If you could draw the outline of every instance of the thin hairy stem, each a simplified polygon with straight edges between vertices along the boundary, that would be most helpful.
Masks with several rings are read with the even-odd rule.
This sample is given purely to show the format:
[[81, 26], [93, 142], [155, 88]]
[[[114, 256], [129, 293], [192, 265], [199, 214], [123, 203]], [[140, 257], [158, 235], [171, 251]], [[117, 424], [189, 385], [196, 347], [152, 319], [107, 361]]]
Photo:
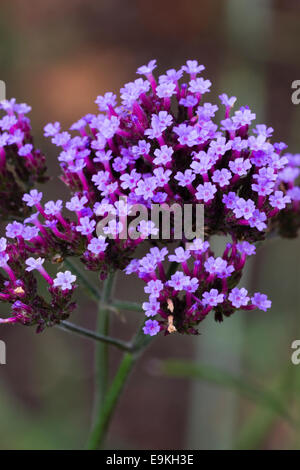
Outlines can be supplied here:
[[104, 442], [109, 425], [120, 397], [130, 374], [138, 358], [153, 338], [149, 336], [144, 335], [142, 329], [141, 329], [133, 342], [133, 351], [125, 353], [122, 359], [117, 372], [109, 389], [101, 409], [87, 445], [87, 449], [94, 450], [101, 448]]
[[127, 351], [131, 351], [133, 347], [131, 343], [125, 342], [116, 338], [111, 337], [100, 334], [93, 331], [67, 321], [63, 321], [57, 326], [61, 329], [65, 330], [69, 332], [73, 332], [81, 336], [93, 339], [93, 340], [101, 342], [112, 345], [122, 350]]
[[[108, 428], [120, 397], [128, 379], [129, 375], [138, 359], [148, 345], [153, 339], [153, 337], [144, 334], [142, 326], [133, 341], [132, 340], [131, 350], [125, 353], [122, 359], [117, 372], [105, 397], [102, 407], [98, 408], [99, 412], [87, 445], [87, 449], [94, 450], [98, 449], [103, 446]], [[121, 309], [140, 311], [141, 309], [140, 305], [135, 303], [118, 301], [113, 301], [111, 305]], [[178, 263], [175, 262], [171, 263], [167, 272], [167, 279], [169, 279], [176, 270]]]
[[125, 310], [138, 312], [142, 312], [143, 310], [142, 305], [138, 303], [128, 301], [118, 300], [113, 300], [111, 304], [111, 307], [113, 307], [117, 309], [118, 310]]
[[[96, 358], [95, 362], [96, 368], [96, 392], [94, 410], [94, 420], [96, 420], [104, 401], [108, 386], [109, 370], [109, 357], [108, 344], [103, 342], [99, 342], [96, 347]], [[110, 272], [104, 282], [98, 309], [98, 317], [97, 332], [99, 335], [108, 336], [109, 326], [109, 315], [110, 311], [109, 306], [113, 292], [113, 290], [115, 279], [115, 273]]]

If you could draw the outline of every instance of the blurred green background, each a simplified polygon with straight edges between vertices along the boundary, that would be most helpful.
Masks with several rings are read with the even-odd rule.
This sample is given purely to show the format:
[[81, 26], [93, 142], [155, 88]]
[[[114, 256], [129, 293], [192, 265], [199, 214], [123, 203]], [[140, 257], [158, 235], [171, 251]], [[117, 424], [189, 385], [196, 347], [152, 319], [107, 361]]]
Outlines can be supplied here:
[[[136, 68], [154, 58], [158, 59], [159, 71], [179, 67], [188, 59], [195, 59], [206, 65], [205, 76], [213, 81], [212, 92], [208, 99], [213, 102], [221, 92], [237, 95], [239, 105], [248, 104], [257, 115], [257, 121], [275, 127], [275, 140], [288, 142], [290, 152], [300, 152], [300, 107], [291, 104], [291, 82], [300, 78], [300, 0], [186, 0], [153, 0], [149, 2], [141, 0], [26, 0], [2, 0], [1, 5], [0, 28], [0, 78], [7, 83], [7, 98], [14, 97], [33, 106], [32, 122], [37, 144], [47, 152], [49, 168], [53, 176], [57, 175], [56, 150], [42, 137], [42, 128], [48, 121], [59, 120], [66, 127], [85, 113], [97, 111], [93, 99], [106, 91], [117, 91], [122, 84], [133, 79]], [[300, 240], [273, 240], [261, 247], [248, 269], [245, 283], [250, 291], [266, 292], [274, 302], [269, 312], [240, 312], [220, 325], [209, 319], [201, 325], [199, 338], [178, 336], [160, 337], [154, 342], [136, 368], [120, 402], [110, 430], [107, 447], [113, 449], [287, 449], [300, 448], [300, 428], [294, 423], [300, 416], [300, 368], [291, 364], [291, 343], [300, 337]], [[83, 447], [90, 426], [93, 392], [93, 344], [54, 328], [36, 336], [33, 329], [2, 326], [0, 337], [7, 345], [7, 365], [0, 365], [0, 449], [74, 449]], [[127, 313], [122, 317], [112, 314], [112, 334], [128, 339], [136, 327], [140, 314]], [[117, 290], [119, 298], [138, 301], [143, 299], [143, 285], [120, 277]], [[92, 303], [86, 298], [72, 319], [93, 329], [97, 314]], [[63, 185], [55, 180], [48, 187], [47, 197], [65, 197], [67, 193]], [[113, 373], [119, 360], [119, 354], [113, 350], [110, 367]]]

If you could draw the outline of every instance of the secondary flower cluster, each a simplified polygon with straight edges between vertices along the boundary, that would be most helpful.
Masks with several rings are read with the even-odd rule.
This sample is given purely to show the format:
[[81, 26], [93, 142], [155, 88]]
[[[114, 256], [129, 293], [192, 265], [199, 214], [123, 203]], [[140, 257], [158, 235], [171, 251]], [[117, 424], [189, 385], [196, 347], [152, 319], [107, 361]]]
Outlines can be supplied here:
[[[247, 106], [232, 111], [236, 98], [223, 94], [219, 97], [224, 109], [223, 119], [217, 125], [215, 117], [219, 106], [204, 101], [203, 96], [210, 91], [211, 82], [199, 75], [205, 68], [196, 61], [189, 61], [178, 71], [171, 69], [156, 79], [153, 74], [157, 62], [151, 61], [137, 70], [139, 78], [120, 89], [121, 104], [117, 103], [117, 96], [110, 92], [96, 98], [99, 113], [86, 115], [72, 125], [69, 132], [62, 130], [58, 122], [47, 124], [44, 133], [60, 150], [58, 158], [62, 173], [61, 178], [71, 191], [71, 198], [65, 205], [61, 200], [44, 202], [42, 193], [34, 189], [22, 195], [22, 200], [31, 211], [37, 210], [22, 223], [15, 221], [7, 226], [6, 237], [14, 240], [3, 251], [3, 267], [8, 277], [2, 277], [2, 299], [13, 303], [13, 321], [35, 324], [38, 320], [45, 326], [65, 317], [72, 310], [71, 295], [74, 287], [69, 272], [59, 274], [57, 280], [50, 278], [42, 266], [43, 260], [58, 262], [69, 256], [79, 257], [87, 269], [99, 272], [101, 280], [106, 277], [108, 270], [124, 269], [129, 274], [136, 272], [147, 284], [145, 292], [150, 294], [149, 302], [144, 303], [146, 316], [161, 315], [161, 320], [150, 318], [145, 325], [145, 334], [155, 334], [160, 330], [196, 333], [195, 327], [213, 309], [218, 320], [238, 309], [269, 308], [271, 302], [259, 292], [250, 298], [246, 290], [237, 287], [247, 255], [255, 254], [254, 242], [264, 239], [267, 233], [275, 230], [286, 236], [295, 236], [300, 225], [300, 189], [295, 182], [299, 175], [300, 155], [282, 154], [287, 146], [282, 143], [271, 143], [273, 129], [262, 124], [251, 126], [256, 117]], [[124, 219], [132, 217], [132, 205], [141, 204], [150, 212], [152, 204], [204, 205], [205, 241], [194, 240], [194, 249], [184, 250], [184, 236], [169, 261], [180, 268], [169, 277], [162, 262], [169, 251], [164, 246], [174, 240], [174, 226], [167, 240], [154, 241], [148, 236], [161, 234], [161, 230], [146, 218], [139, 223], [136, 237], [124, 236]], [[33, 307], [32, 300], [37, 291], [32, 269], [38, 270], [50, 285], [49, 290], [56, 308]], [[12, 100], [5, 104], [8, 115], [2, 129], [9, 129], [8, 135], [18, 134], [22, 122], [22, 133], [29, 123]], [[38, 181], [43, 172], [38, 164], [41, 153], [28, 147], [28, 132], [24, 141], [12, 144], [12, 149], [26, 158], [21, 160], [28, 170], [35, 165], [41, 172], [33, 173]], [[207, 241], [214, 234], [230, 235], [232, 242], [226, 248], [222, 257], [215, 257]], [[133, 259], [137, 246], [148, 243], [151, 252], [141, 259]], [[25, 298], [16, 300], [17, 282], [24, 282]], [[104, 234], [97, 236], [96, 227], [110, 216], [114, 216], [103, 229]], [[23, 306], [16, 311], [15, 303], [21, 301]], [[18, 249], [18, 261], [13, 258], [14, 251]]]
[[[235, 243], [228, 243], [222, 257], [215, 257], [208, 241], [196, 238], [188, 251], [179, 246], [173, 254], [168, 256], [169, 261], [182, 266], [182, 270], [177, 270], [168, 280], [163, 264], [169, 250], [165, 247], [160, 250], [156, 247], [150, 249], [150, 253], [140, 260], [133, 260], [125, 270], [127, 274], [136, 273], [147, 284], [144, 290], [149, 296], [149, 301], [142, 304], [146, 317], [152, 317], [145, 322], [144, 332], [153, 336], [161, 330], [170, 333], [177, 330], [181, 333], [197, 334], [196, 326], [213, 310], [217, 321], [222, 321], [224, 316], [230, 316], [236, 309], [251, 310], [257, 308], [265, 311], [272, 305], [265, 294], [256, 293], [250, 298], [246, 289], [236, 287], [242, 275], [242, 271], [248, 256], [255, 255], [256, 247], [246, 241]], [[151, 318], [158, 315], [162, 316], [161, 322]]]
[[0, 108], [5, 113], [0, 120], [0, 216], [5, 219], [13, 217], [23, 218], [30, 213], [22, 200], [23, 193], [30, 188], [37, 182], [42, 183], [47, 180], [46, 174], [45, 158], [40, 151], [34, 147], [31, 132], [30, 119], [25, 115], [32, 109], [26, 104], [17, 104], [15, 99], [1, 101]]

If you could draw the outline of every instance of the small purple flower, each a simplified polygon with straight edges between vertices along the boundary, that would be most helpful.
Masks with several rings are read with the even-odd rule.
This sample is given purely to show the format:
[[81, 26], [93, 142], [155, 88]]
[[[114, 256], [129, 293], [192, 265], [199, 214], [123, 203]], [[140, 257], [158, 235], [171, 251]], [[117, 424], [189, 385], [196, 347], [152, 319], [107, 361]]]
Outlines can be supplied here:
[[94, 220], [90, 220], [90, 218], [86, 216], [80, 219], [80, 226], [79, 224], [76, 228], [76, 231], [81, 233], [83, 235], [90, 235], [94, 231], [96, 223]]
[[217, 105], [214, 105], [210, 103], [204, 103], [203, 106], [199, 106], [197, 110], [197, 113], [199, 120], [209, 121], [211, 118], [215, 116], [215, 114], [219, 108], [218, 107]]
[[7, 242], [6, 238], [2, 237], [0, 239], [0, 252], [4, 252], [6, 250], [7, 246]]
[[206, 93], [210, 91], [210, 88], [212, 84], [210, 80], [206, 80], [201, 77], [195, 79], [190, 81], [189, 87], [189, 91], [190, 91], [193, 93], [200, 93], [201, 95]]
[[16, 100], [15, 98], [11, 98], [10, 100], [5, 99], [0, 102], [0, 108], [8, 113], [9, 112], [13, 112], [15, 109], [16, 104]]
[[135, 190], [136, 195], [141, 196], [143, 196], [145, 200], [146, 199], [153, 197], [155, 189], [157, 188], [157, 181], [155, 177], [150, 177], [144, 180], [139, 180], [137, 186]]
[[[11, 143], [12, 136], [6, 132], [5, 132], [0, 135], [0, 147], [2, 147], [2, 148]], [[21, 140], [23, 140], [22, 138]]]
[[219, 98], [222, 104], [227, 107], [233, 107], [237, 99], [235, 96], [229, 97], [228, 96], [226, 93], [224, 93], [220, 95], [219, 94]]
[[18, 151], [19, 156], [23, 157], [27, 157], [32, 151], [33, 149], [33, 145], [31, 144], [25, 144], [25, 145], [19, 148]]
[[195, 160], [191, 163], [191, 167], [196, 174], [200, 174], [203, 175], [207, 173], [210, 170], [214, 163], [214, 161], [211, 156], [207, 154], [203, 151], [196, 153], [194, 155]]
[[68, 271], [63, 272], [59, 272], [56, 277], [53, 281], [54, 286], [56, 287], [60, 287], [62, 291], [66, 290], [70, 290], [74, 287], [72, 285], [76, 280], [76, 276], [71, 273], [71, 272], [67, 270]]
[[120, 122], [118, 117], [114, 116], [109, 117], [111, 118], [105, 118], [98, 126], [99, 133], [107, 139], [109, 139], [113, 138], [115, 134], [119, 127]]
[[146, 75], [151, 74], [156, 67], [157, 67], [156, 62], [156, 60], [152, 60], [146, 65], [140, 66], [137, 70], [137, 74], [142, 75]]
[[185, 251], [182, 247], [177, 247], [179, 248], [175, 249], [175, 255], [169, 255], [169, 261], [174, 262], [182, 263], [187, 261], [191, 256], [191, 255], [189, 251]]
[[125, 158], [117, 157], [116, 156], [115, 160], [112, 165], [113, 169], [119, 173], [121, 173], [126, 170], [127, 167], [129, 162], [128, 158], [124, 157]]
[[211, 275], [215, 275], [220, 278], [226, 278], [230, 276], [234, 270], [234, 268], [232, 265], [228, 265], [227, 261], [223, 259], [220, 257], [215, 258], [212, 256], [205, 261], [204, 266], [207, 272]]
[[293, 201], [300, 201], [300, 187], [294, 187], [288, 190], [287, 189], [287, 194], [291, 199]]
[[168, 98], [172, 96], [175, 92], [176, 86], [173, 82], [169, 81], [171, 82], [164, 82], [157, 86], [156, 91], [158, 97], [161, 98]]
[[85, 205], [88, 201], [87, 197], [86, 196], [82, 196], [80, 199], [77, 195], [73, 197], [72, 197], [70, 201], [66, 203], [66, 207], [69, 211], [73, 211], [78, 212], [82, 211]]
[[70, 141], [71, 137], [69, 133], [67, 132], [63, 132], [61, 133], [57, 133], [52, 137], [51, 142], [55, 145], [61, 147], [63, 147], [67, 145]]
[[98, 173], [92, 176], [92, 180], [97, 187], [97, 189], [102, 190], [107, 184], [110, 178], [110, 175], [108, 171], [99, 171]]
[[39, 228], [35, 226], [25, 226], [23, 230], [22, 235], [23, 239], [27, 241], [30, 241], [39, 235]]
[[121, 186], [124, 189], [128, 189], [133, 190], [136, 186], [141, 177], [141, 173], [137, 173], [136, 169], [133, 169], [128, 175], [127, 173], [120, 176], [120, 180], [122, 181]]
[[54, 122], [53, 124], [51, 123], [47, 124], [44, 128], [44, 133], [45, 137], [53, 137], [60, 132], [61, 126], [59, 122]]
[[156, 316], [160, 308], [160, 303], [154, 299], [151, 299], [150, 302], [144, 302], [142, 305], [143, 310], [145, 311], [145, 314], [147, 317]]
[[227, 151], [231, 149], [231, 141], [225, 141], [227, 140], [223, 137], [217, 137], [217, 139], [210, 142], [210, 150], [214, 152], [215, 154], [219, 156], [223, 156], [226, 152]]
[[232, 172], [240, 176], [246, 175], [248, 171], [251, 167], [252, 166], [250, 160], [248, 159], [238, 158], [233, 161], [230, 161], [229, 163], [229, 167]]
[[250, 199], [246, 200], [242, 198], [237, 198], [235, 202], [235, 206], [233, 210], [234, 213], [236, 218], [243, 218], [247, 220], [248, 220], [252, 217], [255, 210], [255, 206], [254, 202]]
[[62, 200], [57, 200], [56, 202], [52, 201], [47, 202], [44, 207], [45, 211], [46, 214], [49, 215], [56, 216], [54, 215], [59, 214], [63, 207], [63, 203]]
[[208, 202], [212, 200], [217, 190], [216, 186], [209, 182], [205, 182], [204, 184], [201, 184], [197, 186], [197, 191], [195, 195], [198, 200], [201, 201]]
[[159, 165], [166, 165], [172, 161], [172, 156], [174, 152], [173, 148], [166, 145], [163, 145], [160, 149], [156, 149], [154, 152], [155, 157], [156, 157], [153, 161], [154, 164]]
[[279, 180], [283, 181], [285, 183], [290, 183], [294, 181], [298, 177], [300, 173], [300, 169], [298, 168], [294, 168], [289, 166], [285, 168], [278, 174], [278, 176]]
[[133, 82], [125, 84], [124, 87], [120, 89], [122, 102], [125, 107], [131, 108], [135, 101], [138, 100], [139, 96], [143, 93], [147, 93], [149, 91], [150, 85], [149, 81], [145, 80], [145, 81], [140, 78]]
[[248, 242], [246, 241], [242, 241], [244, 242], [237, 243], [236, 248], [241, 252], [239, 253], [245, 254], [248, 256], [250, 256], [256, 254], [256, 247]]
[[165, 259], [168, 253], [168, 249], [165, 247], [164, 247], [161, 249], [158, 248], [158, 247], [154, 247], [150, 249], [151, 256], [153, 256], [153, 257], [157, 263], [162, 263]]
[[200, 73], [205, 69], [204, 65], [199, 65], [197, 60], [187, 60], [186, 65], [182, 66], [182, 70], [191, 75], [194, 75]]
[[197, 239], [194, 239], [192, 244], [190, 245], [189, 246], [189, 251], [195, 251], [201, 253], [202, 253], [206, 252], [209, 247], [209, 242], [203, 240], [199, 238], [195, 238]]
[[178, 182], [179, 186], [181, 186], [185, 187], [192, 184], [192, 183], [195, 179], [196, 178], [192, 170], [189, 169], [184, 172], [185, 173], [179, 172], [177, 172], [175, 176], [175, 178]]
[[224, 168], [220, 170], [215, 170], [212, 177], [212, 181], [215, 183], [219, 184], [219, 185], [221, 188], [227, 186], [230, 182], [232, 175], [230, 171]]
[[151, 118], [152, 125], [158, 125], [162, 131], [166, 129], [173, 123], [173, 117], [166, 111], [160, 111], [156, 117], [156, 115], [152, 115], [152, 120]]
[[217, 289], [210, 289], [212, 290], [203, 293], [202, 300], [203, 304], [206, 306], [208, 305], [212, 307], [216, 307], [218, 304], [223, 302], [224, 300], [224, 294], [220, 293], [219, 293]]
[[147, 237], [151, 235], [157, 235], [159, 230], [159, 229], [155, 227], [155, 225], [153, 221], [146, 221], [142, 220], [139, 225], [138, 227], [138, 231], [140, 232], [143, 237]]
[[253, 119], [254, 120], [256, 118], [256, 114], [251, 112], [251, 110], [247, 107], [243, 107], [239, 109], [241, 110], [236, 111], [232, 119], [234, 123], [238, 124], [240, 126], [250, 125]]
[[227, 209], [234, 209], [236, 205], [236, 202], [238, 198], [236, 194], [237, 193], [231, 192], [227, 193], [229, 194], [224, 194], [222, 200], [222, 201], [225, 205]]
[[272, 303], [267, 297], [265, 294], [257, 293], [254, 294], [254, 295], [251, 299], [252, 304], [254, 305], [261, 310], [265, 311], [271, 307]]
[[157, 168], [153, 171], [158, 187], [163, 187], [169, 182], [172, 171], [170, 170], [165, 170], [164, 168], [160, 167], [158, 168]]
[[228, 297], [229, 300], [234, 307], [239, 308], [242, 306], [246, 306], [248, 303], [250, 299], [248, 296], [248, 291], [244, 288], [238, 289], [240, 288], [233, 288]]
[[253, 133], [260, 135], [262, 135], [266, 138], [270, 138], [272, 135], [274, 131], [275, 130], [271, 127], [267, 127], [266, 125], [262, 124], [257, 124], [255, 129], [253, 129]]
[[158, 262], [155, 256], [151, 255], [148, 254], [140, 260], [139, 267], [140, 274], [141, 273], [152, 273], [155, 271]]
[[262, 179], [259, 180], [257, 184], [255, 184], [255, 183], [251, 185], [252, 190], [258, 193], [259, 196], [265, 196], [270, 195], [273, 191], [274, 186], [274, 182], [270, 181], [267, 180], [262, 178]]
[[145, 326], [143, 328], [144, 334], [147, 335], [154, 336], [159, 333], [160, 329], [159, 323], [155, 320], [150, 320], [150, 319], [145, 322]]
[[249, 219], [249, 223], [250, 227], [254, 227], [258, 229], [259, 231], [263, 231], [267, 226], [265, 222], [267, 219], [266, 215], [264, 212], [260, 212], [257, 208], [253, 213], [251, 218]]
[[166, 74], [159, 77], [159, 81], [160, 85], [162, 83], [171, 81], [176, 82], [181, 79], [181, 78], [183, 74], [182, 70], [175, 71], [177, 70], [174, 69], [169, 69], [171, 70], [167, 70]]
[[93, 238], [91, 239], [89, 244], [88, 245], [88, 250], [94, 254], [97, 255], [104, 252], [106, 249], [108, 245], [109, 244], [105, 242], [105, 237], [101, 236], [97, 237], [99, 238]]
[[40, 270], [45, 260], [45, 259], [38, 257], [40, 258], [35, 259], [32, 257], [26, 259], [25, 263], [27, 264], [26, 271], [31, 272], [29, 271], [36, 270]]
[[9, 238], [15, 238], [21, 236], [22, 236], [24, 228], [23, 224], [15, 221], [6, 226], [6, 236]]
[[186, 284], [185, 290], [188, 292], [192, 293], [196, 292], [199, 286], [199, 282], [197, 278], [193, 277], [193, 279], [192, 277], [187, 285]]
[[84, 159], [78, 159], [74, 161], [76, 162], [71, 163], [68, 168], [70, 172], [74, 173], [78, 173], [82, 171], [86, 166], [86, 163]]
[[15, 111], [20, 115], [28, 114], [32, 109], [31, 106], [30, 106], [25, 103], [15, 104]]
[[185, 276], [182, 271], [177, 271], [176, 273], [171, 276], [171, 280], [170, 280], [166, 283], [171, 287], [172, 287], [177, 291], [184, 290], [185, 288], [188, 284], [190, 280], [189, 276]]
[[18, 121], [14, 115], [6, 115], [8, 116], [4, 116], [0, 121], [0, 128], [3, 130], [7, 130], [9, 131], [13, 126], [17, 124]]
[[152, 280], [148, 282], [147, 287], [146, 285], [144, 289], [145, 293], [151, 294], [150, 295], [150, 299], [154, 299], [159, 297], [160, 293], [164, 287], [162, 282], [159, 280]]
[[123, 231], [123, 225], [122, 223], [115, 220], [110, 220], [107, 225], [107, 226], [103, 228], [103, 232], [107, 235], [109, 236], [110, 234], [114, 238]]
[[95, 102], [98, 106], [100, 111], [108, 111], [106, 110], [110, 107], [108, 106], [115, 107], [117, 103], [116, 100], [116, 95], [111, 92], [107, 92], [103, 95], [105, 96], [98, 95], [95, 101]]
[[42, 192], [38, 192], [35, 188], [28, 193], [26, 195], [25, 193], [22, 199], [25, 203], [26, 201], [27, 206], [32, 207], [39, 203], [41, 200], [43, 196]]
[[291, 200], [290, 196], [286, 195], [281, 191], [275, 191], [274, 195], [272, 195], [269, 197], [269, 201], [271, 206], [280, 210], [281, 210], [285, 208], [287, 204], [291, 202]]
[[145, 141], [146, 140], [140, 140], [137, 146], [133, 146], [132, 148], [132, 152], [137, 155], [139, 156], [147, 154], [149, 154], [151, 147], [150, 143]]
[[0, 267], [4, 268], [6, 267], [9, 260], [9, 256], [8, 254], [4, 252], [0, 252]]
[[197, 130], [195, 127], [187, 125], [183, 123], [182, 123], [177, 126], [173, 128], [173, 130], [178, 137], [178, 140], [181, 145], [186, 145], [189, 147], [193, 147], [193, 146], [198, 144], [199, 139], [199, 135]]
[[131, 260], [129, 264], [128, 264], [124, 270], [124, 272], [128, 275], [132, 274], [133, 273], [139, 273], [140, 261], [136, 259], [132, 259], [134, 260]]
[[199, 100], [194, 96], [193, 95], [189, 95], [185, 98], [181, 98], [179, 102], [179, 104], [188, 108], [192, 108], [196, 106], [197, 105]]

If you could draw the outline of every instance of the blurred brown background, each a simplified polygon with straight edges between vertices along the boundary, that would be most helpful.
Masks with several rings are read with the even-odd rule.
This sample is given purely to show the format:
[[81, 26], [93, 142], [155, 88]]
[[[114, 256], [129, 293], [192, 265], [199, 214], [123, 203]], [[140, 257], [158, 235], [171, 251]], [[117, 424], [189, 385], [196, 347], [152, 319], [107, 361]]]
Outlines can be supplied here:
[[[153, 0], [149, 2], [141, 0], [26, 0], [2, 0], [0, 22], [0, 78], [7, 84], [7, 96], [32, 105], [31, 119], [37, 144], [47, 152], [49, 167], [53, 176], [57, 175], [56, 149], [43, 138], [42, 129], [47, 122], [58, 120], [66, 128], [83, 114], [96, 111], [95, 98], [106, 91], [117, 91], [124, 83], [135, 79], [136, 68], [154, 58], [158, 60], [158, 72], [179, 67], [188, 59], [196, 59], [206, 66], [205, 76], [213, 81], [212, 94], [207, 98], [214, 102], [222, 91], [238, 96], [238, 105], [248, 104], [258, 117], [258, 123], [265, 122], [275, 128], [275, 139], [287, 142], [291, 152], [300, 152], [300, 108], [291, 103], [291, 82], [300, 78], [300, 4], [298, 0], [283, 1], [277, 0]], [[299, 448], [298, 434], [271, 414], [242, 400], [234, 393], [189, 380], [167, 378], [156, 374], [156, 361], [172, 357], [221, 366], [238, 374], [246, 373], [268, 388], [284, 383], [283, 396], [293, 414], [298, 413], [300, 368], [290, 365], [290, 343], [300, 335], [299, 299], [299, 241], [274, 240], [258, 254], [248, 271], [247, 287], [269, 294], [274, 302], [271, 313], [239, 313], [222, 325], [215, 325], [209, 320], [201, 326], [201, 336], [195, 338], [172, 336], [156, 340], [136, 369], [118, 407], [109, 436], [108, 447], [129, 449], [224, 448]], [[32, 330], [17, 326], [0, 330], [0, 338], [7, 342], [7, 365], [0, 367], [0, 448], [5, 449], [49, 449], [82, 448], [90, 425], [93, 390], [93, 344], [56, 329], [37, 335]], [[142, 284], [122, 278], [118, 285], [118, 297], [136, 301], [143, 298]], [[126, 323], [113, 316], [113, 333], [127, 339], [136, 327], [140, 315], [126, 313]], [[73, 319], [93, 328], [96, 316], [95, 307], [87, 299]], [[47, 197], [62, 197], [67, 194], [62, 184], [54, 180], [48, 187]], [[114, 352], [112, 360], [113, 371], [120, 356]]]

